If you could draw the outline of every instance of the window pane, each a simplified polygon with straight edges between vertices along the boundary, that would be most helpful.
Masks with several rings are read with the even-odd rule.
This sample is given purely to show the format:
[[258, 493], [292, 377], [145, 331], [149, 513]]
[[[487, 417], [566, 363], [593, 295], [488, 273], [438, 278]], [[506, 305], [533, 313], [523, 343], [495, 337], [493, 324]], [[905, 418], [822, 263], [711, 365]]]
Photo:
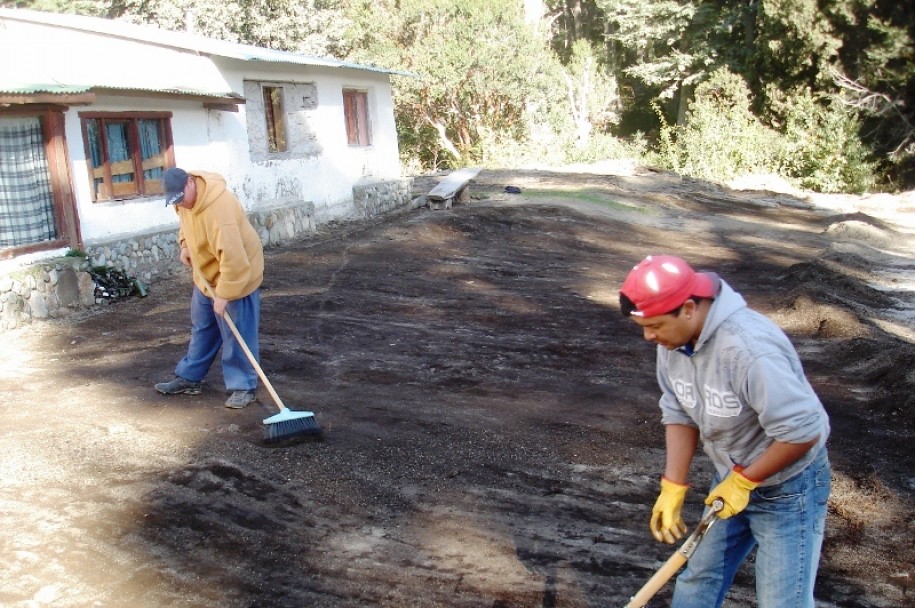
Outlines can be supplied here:
[[128, 131], [129, 125], [128, 121], [104, 121], [107, 139], [109, 160], [111, 168], [112, 186], [112, 194], [116, 198], [138, 193]]
[[0, 118], [0, 247], [10, 247], [43, 242], [57, 238], [48, 166], [40, 122], [37, 117], [24, 118]]
[[109, 198], [110, 195], [105, 187], [105, 181], [103, 167], [104, 161], [100, 121], [96, 119], [90, 119], [85, 121], [86, 132], [89, 149], [89, 158], [92, 170], [92, 182], [94, 198], [97, 200], [101, 198]]
[[367, 146], [371, 143], [370, 138], [368, 120], [367, 94], [363, 92], [357, 94], [356, 99], [359, 134], [359, 143], [362, 145]]
[[163, 190], [161, 181], [165, 166], [165, 160], [162, 148], [162, 121], [157, 119], [139, 119], [138, 124], [140, 139], [140, 146], [143, 174], [144, 188], [145, 194], [161, 194]]
[[344, 91], [344, 113], [347, 135], [347, 141], [349, 145], [358, 145], [358, 128], [356, 116], [355, 101], [354, 93], [351, 91]]
[[86, 142], [86, 153], [90, 167], [94, 198], [96, 202], [130, 198], [136, 196], [153, 196], [162, 193], [162, 175], [170, 162], [170, 114], [162, 112], [141, 113], [137, 112], [121, 112], [117, 113], [80, 113]]
[[271, 152], [286, 152], [286, 131], [284, 118], [283, 101], [282, 95], [283, 91], [282, 87], [275, 87], [265, 86], [263, 89], [265, 114], [267, 131], [268, 149]]

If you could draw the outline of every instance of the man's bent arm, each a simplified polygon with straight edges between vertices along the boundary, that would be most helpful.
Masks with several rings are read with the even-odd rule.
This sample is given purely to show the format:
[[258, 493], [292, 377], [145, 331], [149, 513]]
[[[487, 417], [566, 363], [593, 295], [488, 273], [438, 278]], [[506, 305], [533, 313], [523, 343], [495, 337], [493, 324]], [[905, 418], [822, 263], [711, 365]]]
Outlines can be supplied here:
[[775, 441], [753, 462], [746, 466], [740, 473], [745, 477], [753, 481], [761, 482], [801, 459], [810, 449], [818, 443], [819, 437], [807, 442], [798, 444]]

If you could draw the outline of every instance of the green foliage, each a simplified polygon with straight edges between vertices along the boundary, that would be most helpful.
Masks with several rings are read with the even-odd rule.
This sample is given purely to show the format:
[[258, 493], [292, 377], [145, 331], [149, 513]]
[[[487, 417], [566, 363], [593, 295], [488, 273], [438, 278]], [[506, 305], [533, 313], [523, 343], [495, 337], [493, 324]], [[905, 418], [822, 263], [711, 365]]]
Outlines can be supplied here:
[[213, 38], [318, 56], [334, 55], [342, 51], [346, 21], [337, 2], [316, 0], [238, 0], [232, 3], [219, 0], [109, 0], [95, 5], [107, 5], [106, 16], [138, 23], [153, 24], [168, 30], [183, 31], [189, 27], [193, 32]]
[[697, 87], [695, 99], [684, 126], [663, 125], [660, 140], [660, 156], [664, 165], [676, 171], [699, 178], [717, 181], [727, 181], [741, 175], [756, 173], [778, 173], [804, 188], [822, 192], [865, 192], [874, 186], [874, 167], [858, 135], [859, 121], [838, 102], [816, 97], [807, 90], [797, 91], [790, 95], [776, 96], [775, 92], [770, 93], [782, 118], [778, 130], [766, 126], [752, 113], [749, 88], [741, 77], [723, 69], [715, 72], [708, 81]]
[[[624, 154], [655, 155], [666, 167], [719, 180], [748, 171], [780, 171], [806, 187], [831, 191], [872, 189], [874, 165], [889, 173], [896, 184], [915, 184], [915, 32], [906, 3], [865, 0], [544, 0], [539, 21], [526, 22], [518, 0], [149, 0], [12, 0], [13, 6], [116, 18], [182, 31], [188, 25], [202, 35], [315, 55], [324, 55], [411, 72], [417, 77], [394, 77], [394, 102], [402, 159], [411, 170], [463, 166], [586, 162]], [[645, 132], [634, 151], [617, 137], [637, 130]]]
[[[841, 43], [831, 22], [823, 16], [818, 0], [761, 0], [753, 17], [754, 40], [751, 54], [748, 58], [751, 62], [741, 71], [753, 81], [762, 84], [777, 83], [779, 90], [788, 90], [800, 86], [828, 87], [831, 82], [830, 67], [835, 64]], [[764, 93], [761, 87], [754, 91], [758, 95]]]
[[[569, 61], [559, 68], [565, 85], [567, 106], [569, 110], [563, 113], [563, 117], [571, 120], [577, 139], [574, 145], [579, 148], [588, 148], [593, 131], [604, 132], [619, 122], [619, 113], [621, 102], [616, 79], [610, 74], [594, 47], [586, 41], [580, 40], [574, 43]], [[564, 123], [560, 128], [565, 129]]]
[[688, 114], [686, 124], [681, 126], [664, 124], [661, 130], [659, 152], [663, 164], [674, 171], [700, 178], [717, 181], [727, 181], [739, 175], [750, 173], [772, 173], [777, 167], [777, 152], [779, 141], [777, 134], [763, 125], [751, 112], [749, 89], [742, 78], [725, 69], [720, 69], [696, 89], [694, 102]]
[[709, 53], [700, 31], [707, 33], [712, 31], [714, 24], [701, 22], [699, 18], [707, 14], [699, 11], [698, 3], [673, 0], [661, 0], [650, 2], [643, 0], [598, 0], [598, 4], [605, 13], [611, 26], [610, 40], [627, 56], [623, 66], [626, 73], [651, 87], [661, 87], [663, 97], [671, 97], [683, 82], [691, 80], [703, 72], [702, 64], [707, 62]]
[[875, 165], [868, 157], [868, 151], [859, 138], [860, 121], [836, 99], [830, 100], [815, 96], [807, 89], [786, 96], [777, 106], [784, 121], [783, 144], [780, 148], [780, 174], [795, 180], [801, 187], [821, 192], [863, 192], [871, 190], [875, 184]]
[[881, 170], [889, 179], [906, 187], [915, 186], [915, 50], [915, 29], [912, 25], [911, 10], [905, 3], [889, 2], [873, 2], [869, 0], [836, 0], [829, 8], [829, 17], [843, 41], [840, 49], [841, 69], [835, 78], [842, 91], [843, 100], [857, 111], [863, 122], [866, 141], [880, 160]]
[[107, 16], [108, 2], [96, 0], [15, 0], [10, 4], [15, 8], [24, 8], [37, 11], [61, 13], [67, 13], [102, 17]]
[[538, 104], [543, 83], [549, 79], [553, 61], [544, 42], [522, 20], [513, 2], [483, 0], [444, 0], [432, 4], [419, 0], [403, 0], [395, 7], [385, 2], [360, 4], [360, 14], [354, 17], [352, 33], [367, 47], [353, 54], [357, 60], [367, 56], [388, 58], [397, 67], [416, 74], [417, 78], [399, 78], [395, 84], [396, 115], [403, 153], [417, 158], [426, 167], [454, 167], [479, 162], [485, 155], [485, 144], [495, 139], [506, 141], [525, 139], [528, 127], [525, 118], [528, 104]]

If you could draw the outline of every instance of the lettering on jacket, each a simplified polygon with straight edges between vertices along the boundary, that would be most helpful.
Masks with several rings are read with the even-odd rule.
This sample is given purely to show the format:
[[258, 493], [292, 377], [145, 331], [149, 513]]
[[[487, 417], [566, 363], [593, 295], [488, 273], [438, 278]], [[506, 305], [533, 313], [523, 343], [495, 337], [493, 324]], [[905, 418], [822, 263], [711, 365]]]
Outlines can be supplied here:
[[673, 386], [676, 396], [680, 404], [685, 408], [694, 409], [698, 402], [695, 387], [692, 383], [689, 383], [679, 379], [674, 379]]
[[734, 417], [739, 415], [742, 410], [742, 406], [738, 398], [734, 393], [727, 391], [720, 391], [706, 384], [705, 389], [706, 411], [709, 415], [717, 417]]
[[[737, 396], [731, 392], [718, 390], [706, 384], [704, 393], [705, 409], [710, 416], [721, 417], [736, 417], [742, 412], [742, 406]], [[672, 384], [677, 398], [682, 407], [692, 409], [698, 405], [698, 399], [696, 387], [691, 383], [676, 379]]]

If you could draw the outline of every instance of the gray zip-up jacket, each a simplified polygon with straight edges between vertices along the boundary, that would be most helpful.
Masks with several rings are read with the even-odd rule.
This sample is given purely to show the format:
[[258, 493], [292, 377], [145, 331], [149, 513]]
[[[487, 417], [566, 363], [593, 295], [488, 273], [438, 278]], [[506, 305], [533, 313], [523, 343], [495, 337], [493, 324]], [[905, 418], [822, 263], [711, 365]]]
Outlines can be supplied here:
[[811, 462], [825, 443], [830, 431], [828, 417], [820, 401], [805, 376], [797, 352], [781, 329], [765, 316], [747, 307], [745, 300], [722, 280], [721, 290], [712, 304], [703, 329], [691, 355], [684, 349], [670, 351], [660, 345], [657, 350], [657, 376], [663, 394], [660, 400], [662, 423], [687, 425], [698, 428], [704, 451], [711, 459], [722, 479], [736, 465], [748, 466], [775, 440], [790, 443], [803, 443], [819, 437], [819, 442], [798, 461], [767, 479], [761, 486], [774, 485], [794, 476]]

